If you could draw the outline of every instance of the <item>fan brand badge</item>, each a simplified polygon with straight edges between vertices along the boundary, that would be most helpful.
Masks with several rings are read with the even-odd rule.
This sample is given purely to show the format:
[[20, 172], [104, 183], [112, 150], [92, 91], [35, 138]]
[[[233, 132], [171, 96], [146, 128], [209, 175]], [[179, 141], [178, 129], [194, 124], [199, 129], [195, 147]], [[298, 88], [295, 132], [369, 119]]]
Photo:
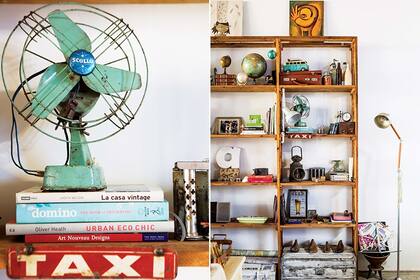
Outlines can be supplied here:
[[96, 64], [93, 54], [88, 51], [82, 49], [74, 51], [70, 56], [69, 59], [69, 66], [73, 72], [79, 75], [84, 76], [90, 74], [94, 69]]

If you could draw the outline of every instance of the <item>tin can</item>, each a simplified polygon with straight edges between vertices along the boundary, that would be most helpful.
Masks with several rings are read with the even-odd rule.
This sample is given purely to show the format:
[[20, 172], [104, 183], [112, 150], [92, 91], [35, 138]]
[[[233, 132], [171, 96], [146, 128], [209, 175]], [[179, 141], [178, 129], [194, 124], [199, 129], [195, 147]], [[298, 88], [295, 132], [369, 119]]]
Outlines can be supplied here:
[[331, 85], [332, 83], [332, 79], [331, 75], [327, 74], [325, 74], [322, 78], [322, 84], [325, 85]]

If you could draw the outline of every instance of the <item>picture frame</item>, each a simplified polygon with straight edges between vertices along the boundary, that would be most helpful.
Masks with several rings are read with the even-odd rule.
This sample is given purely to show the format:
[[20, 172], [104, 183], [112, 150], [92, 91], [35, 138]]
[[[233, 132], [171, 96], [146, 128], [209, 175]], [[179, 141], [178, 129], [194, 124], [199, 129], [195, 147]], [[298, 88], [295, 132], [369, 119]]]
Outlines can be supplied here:
[[214, 122], [213, 132], [214, 134], [227, 135], [240, 135], [243, 122], [243, 121], [241, 117], [217, 117]]
[[209, 4], [210, 8], [210, 18], [211, 34], [215, 36], [243, 36], [243, 0], [211, 0]]
[[317, 210], [307, 210], [307, 217], [308, 219], [312, 219], [316, 217], [317, 215]]
[[287, 208], [288, 218], [297, 219], [306, 219], [307, 217], [308, 201], [307, 203], [308, 194], [308, 190], [304, 189], [290, 189], [292, 190], [288, 190], [287, 201]]
[[296, 37], [302, 37], [323, 36], [324, 22], [324, 1], [290, 1], [289, 28], [289, 35]]

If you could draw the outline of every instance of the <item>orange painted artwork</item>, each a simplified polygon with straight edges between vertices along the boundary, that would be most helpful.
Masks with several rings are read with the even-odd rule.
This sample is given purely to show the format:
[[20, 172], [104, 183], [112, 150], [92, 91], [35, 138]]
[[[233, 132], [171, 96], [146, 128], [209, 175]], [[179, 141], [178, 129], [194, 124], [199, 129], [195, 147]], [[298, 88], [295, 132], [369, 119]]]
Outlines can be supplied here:
[[289, 30], [290, 36], [303, 37], [319, 36], [323, 36], [324, 7], [324, 1], [290, 1], [290, 19]]

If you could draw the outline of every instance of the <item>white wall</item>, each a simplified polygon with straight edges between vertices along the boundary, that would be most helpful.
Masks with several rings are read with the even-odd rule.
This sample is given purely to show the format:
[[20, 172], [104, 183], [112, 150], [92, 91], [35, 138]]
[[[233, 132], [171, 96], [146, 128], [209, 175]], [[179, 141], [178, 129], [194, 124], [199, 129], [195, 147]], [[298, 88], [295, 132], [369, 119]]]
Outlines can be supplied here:
[[[98, 7], [123, 18], [137, 34], [145, 50], [149, 64], [149, 88], [144, 102], [136, 119], [123, 131], [110, 139], [90, 145], [91, 151], [96, 160], [104, 169], [107, 182], [111, 184], [124, 183], [141, 183], [163, 187], [166, 199], [172, 202], [172, 169], [174, 162], [182, 160], [201, 160], [208, 157], [208, 107], [209, 101], [208, 76], [209, 47], [208, 28], [208, 9], [206, 4], [190, 4], [188, 5], [97, 5]], [[14, 193], [35, 184], [40, 184], [39, 180], [24, 174], [14, 167], [9, 156], [10, 106], [2, 85], [0, 95], [0, 211], [3, 223], [14, 218]], [[30, 167], [42, 169], [47, 164], [64, 162], [64, 144], [44, 136], [23, 124], [20, 134], [25, 164]], [[37, 5], [0, 5], [0, 44], [2, 48], [11, 29], [30, 11], [38, 7]], [[9, 58], [9, 64], [19, 60], [19, 56]]]
[[[373, 119], [377, 112], [389, 112], [395, 125], [404, 139], [404, 145], [402, 166], [404, 173], [404, 199], [402, 207], [402, 220], [401, 239], [402, 245], [401, 268], [405, 270], [420, 270], [420, 244], [417, 237], [419, 230], [419, 206], [418, 171], [420, 167], [417, 122], [420, 99], [416, 85], [418, 78], [416, 67], [405, 66], [399, 67], [402, 63], [416, 65], [420, 62], [420, 39], [415, 28], [419, 26], [416, 14], [420, 7], [420, 2], [412, 0], [399, 3], [390, 1], [326, 1], [325, 6], [324, 35], [339, 36], [358, 36], [359, 53], [359, 221], [384, 220], [396, 231], [396, 168], [397, 142], [391, 130], [380, 130], [374, 126]], [[288, 21], [289, 2], [285, 0], [279, 1], [263, 1], [249, 0], [244, 3], [244, 35], [288, 35]], [[248, 190], [225, 189], [212, 190], [212, 200], [230, 201], [234, 204], [233, 215], [271, 215], [272, 198], [275, 192], [274, 188], [255, 188]], [[212, 118], [221, 115], [241, 115], [245, 117], [252, 113], [263, 113], [265, 109], [260, 99], [264, 99], [267, 108], [272, 102], [269, 96], [259, 97], [257, 102], [252, 102], [245, 95], [241, 94], [228, 103], [224, 96], [212, 100]], [[351, 207], [349, 190], [332, 190], [328, 187], [322, 188], [310, 188], [309, 209], [317, 209], [323, 213], [331, 210], [340, 211]], [[346, 158], [346, 147], [342, 145], [336, 147], [340, 140], [315, 140], [310, 142], [300, 142], [304, 149], [304, 166], [309, 167], [315, 164], [328, 166], [328, 160], [341, 151], [340, 158]], [[234, 245], [244, 248], [276, 249], [276, 237], [274, 231], [264, 230], [237, 231], [231, 230], [228, 235], [234, 240]], [[273, 168], [273, 154], [266, 152], [275, 145], [269, 140], [256, 142], [252, 140], [224, 142], [228, 145], [238, 145], [246, 149], [261, 149], [260, 153], [250, 150], [249, 155], [241, 161], [246, 172], [265, 161], [267, 167]], [[314, 231], [288, 231], [285, 235], [285, 242], [297, 238], [303, 241], [313, 238], [320, 242], [344, 239], [350, 240], [350, 231], [342, 230], [318, 230]], [[345, 95], [338, 97], [326, 106], [321, 105], [328, 99], [310, 94], [312, 109], [332, 106], [336, 109], [326, 112], [327, 120], [335, 111], [348, 106]], [[322, 62], [326, 65], [329, 60], [326, 55], [308, 52], [303, 55], [315, 64]], [[395, 270], [396, 258], [394, 254], [386, 263], [386, 269]], [[216, 65], [221, 53], [219, 50], [212, 52], [212, 66]], [[212, 155], [224, 143], [216, 139], [212, 145]], [[325, 116], [313, 110], [312, 117]], [[233, 52], [236, 61], [240, 61], [242, 56]], [[346, 56], [345, 54], [335, 53], [332, 57]], [[396, 245], [394, 236], [392, 246]], [[230, 71], [235, 72], [235, 65]], [[266, 50], [260, 52], [265, 55]]]

